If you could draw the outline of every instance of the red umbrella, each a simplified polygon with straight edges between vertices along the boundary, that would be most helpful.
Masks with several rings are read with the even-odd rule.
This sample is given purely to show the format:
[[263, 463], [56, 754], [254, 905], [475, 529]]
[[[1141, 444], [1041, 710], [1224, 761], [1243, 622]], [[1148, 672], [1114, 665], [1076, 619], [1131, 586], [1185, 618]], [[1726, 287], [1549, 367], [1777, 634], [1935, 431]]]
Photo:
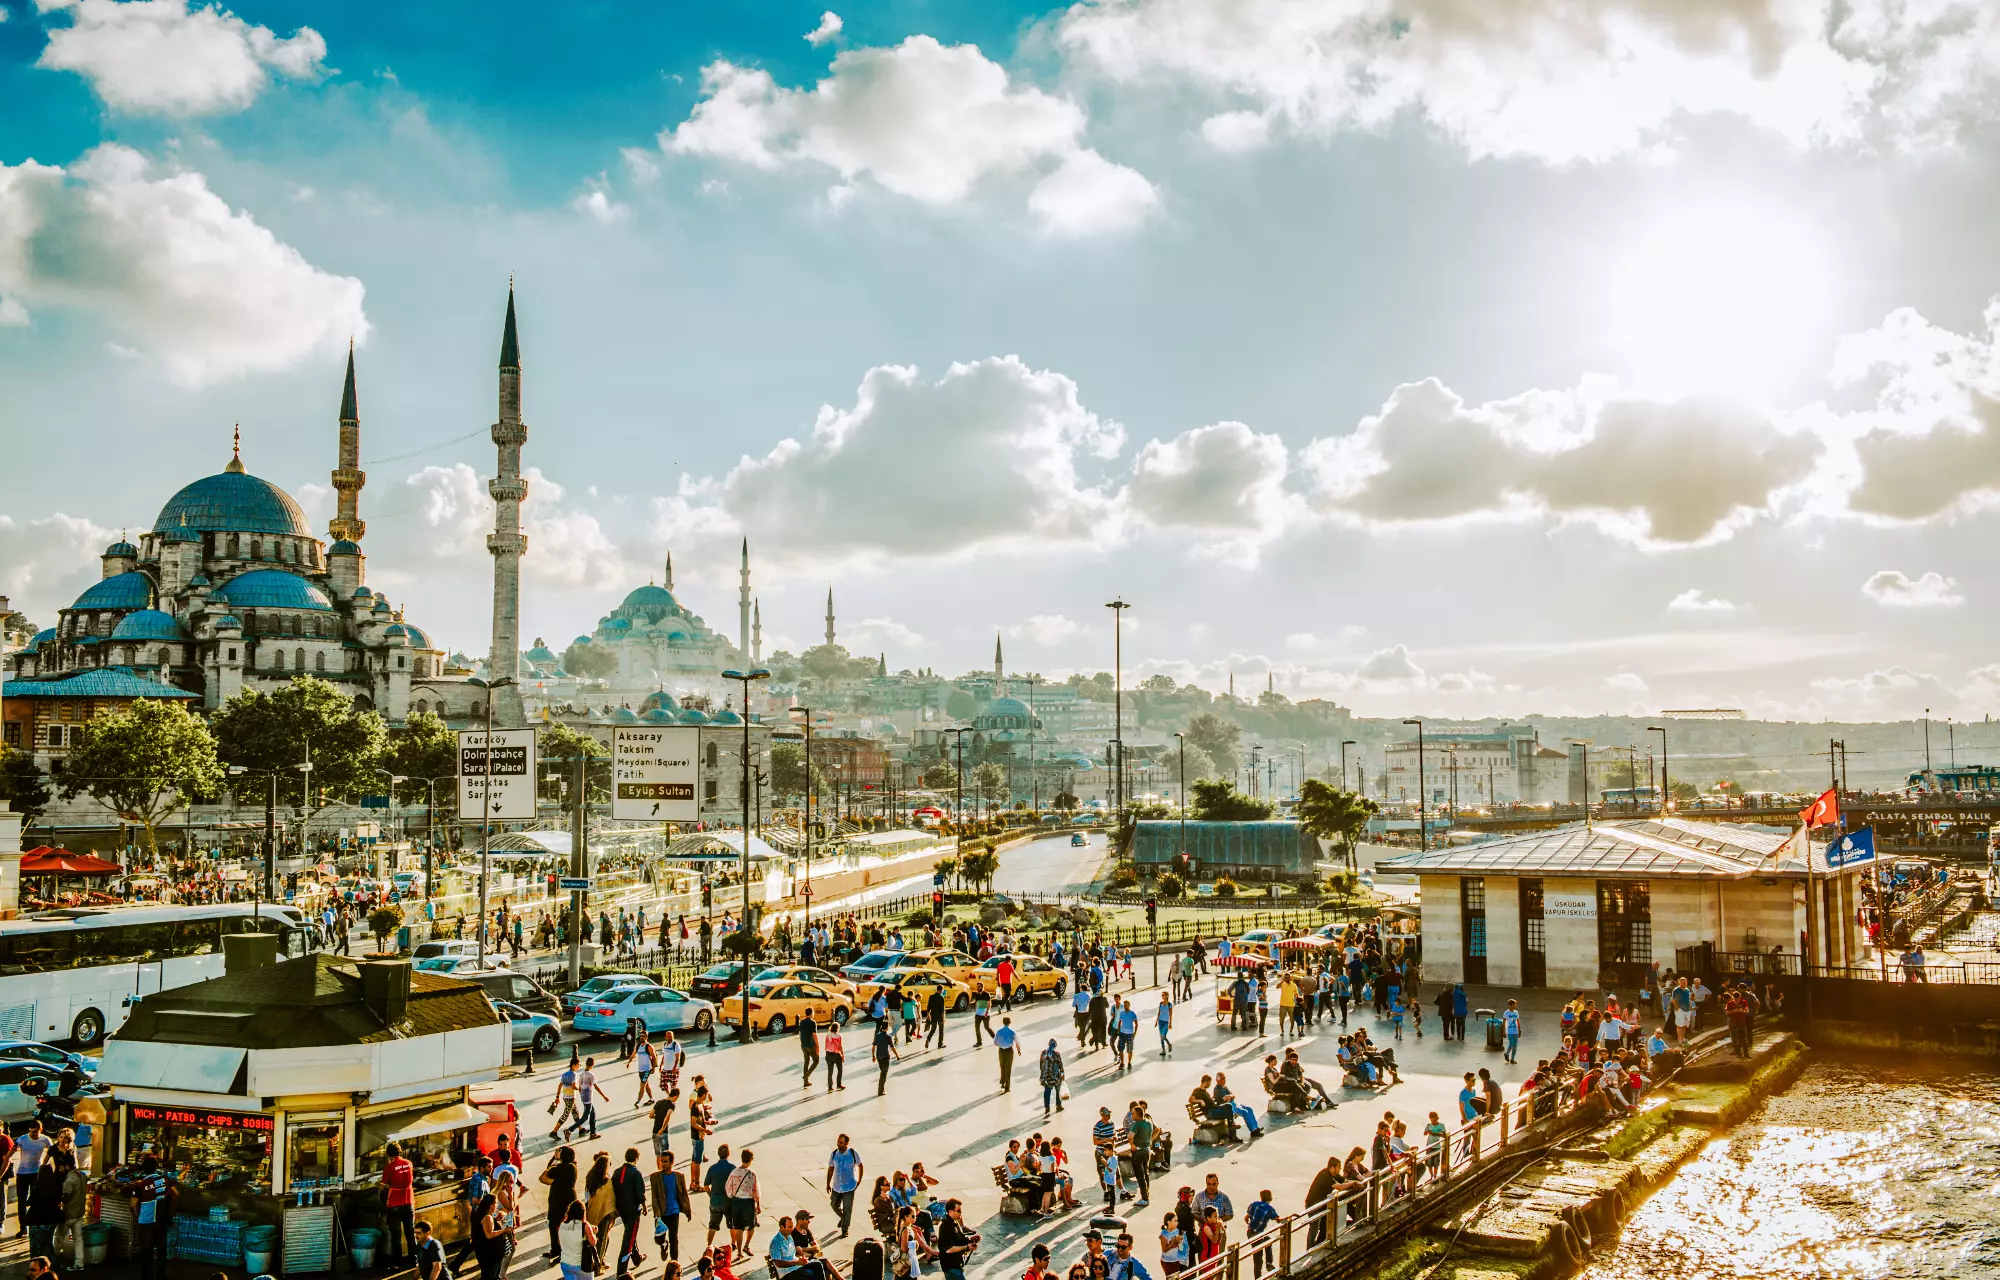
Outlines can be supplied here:
[[24, 875], [56, 875], [97, 876], [118, 874], [121, 870], [118, 864], [94, 856], [44, 846], [26, 852], [21, 856], [20, 872]]

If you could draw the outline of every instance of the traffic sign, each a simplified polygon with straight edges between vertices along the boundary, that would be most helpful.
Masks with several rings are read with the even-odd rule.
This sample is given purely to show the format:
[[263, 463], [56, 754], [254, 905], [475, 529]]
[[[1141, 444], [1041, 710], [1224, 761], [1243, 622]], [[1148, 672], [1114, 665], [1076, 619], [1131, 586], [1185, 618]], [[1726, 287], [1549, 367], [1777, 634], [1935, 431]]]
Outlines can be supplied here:
[[617, 726], [613, 728], [612, 747], [613, 787], [612, 818], [616, 820], [688, 822], [700, 819], [697, 791], [699, 780], [699, 729], [692, 727]]
[[562, 877], [559, 882], [562, 891], [588, 891], [591, 887], [591, 880], [587, 877]]
[[391, 808], [390, 797], [386, 795], [365, 795], [360, 798], [359, 807], [365, 809], [386, 809]]
[[506, 730], [463, 730], [458, 732], [459, 774], [459, 815], [462, 822], [532, 819], [535, 815], [536, 735], [533, 729]]

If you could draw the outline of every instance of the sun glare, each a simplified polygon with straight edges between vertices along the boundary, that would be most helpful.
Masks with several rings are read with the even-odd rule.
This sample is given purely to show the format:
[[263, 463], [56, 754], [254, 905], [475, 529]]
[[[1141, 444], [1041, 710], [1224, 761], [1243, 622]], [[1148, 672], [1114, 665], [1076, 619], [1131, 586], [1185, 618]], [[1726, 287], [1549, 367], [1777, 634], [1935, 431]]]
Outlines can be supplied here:
[[1625, 366], [1619, 371], [1638, 391], [1667, 396], [1715, 393], [1765, 400], [1825, 365], [1824, 326], [1834, 295], [1837, 265], [1825, 235], [1806, 215], [1770, 200], [1719, 198], [1673, 205], [1638, 223], [1607, 278], [1610, 329]]

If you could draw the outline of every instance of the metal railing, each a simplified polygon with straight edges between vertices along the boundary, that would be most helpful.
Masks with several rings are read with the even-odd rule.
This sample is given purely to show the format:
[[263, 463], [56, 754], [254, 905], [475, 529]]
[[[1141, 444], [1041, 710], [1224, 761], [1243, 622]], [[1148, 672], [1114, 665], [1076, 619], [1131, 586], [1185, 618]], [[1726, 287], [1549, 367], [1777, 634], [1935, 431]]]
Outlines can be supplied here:
[[1317, 1269], [1342, 1249], [1356, 1247], [1414, 1218], [1427, 1219], [1432, 1205], [1447, 1192], [1499, 1160], [1549, 1145], [1574, 1122], [1580, 1104], [1572, 1089], [1558, 1085], [1506, 1103], [1495, 1116], [1467, 1122], [1450, 1131], [1438, 1145], [1411, 1149], [1409, 1157], [1337, 1185], [1332, 1197], [1271, 1223], [1264, 1231], [1227, 1247], [1221, 1254], [1176, 1273], [1186, 1280], [1240, 1280], [1252, 1274], [1286, 1277]]
[[1923, 965], [1906, 968], [1894, 957], [1885, 957], [1885, 962], [1876, 966], [1813, 966], [1813, 977], [1841, 978], [1857, 980], [1957, 985], [2000, 985], [2000, 962], [1972, 961], [1953, 963], [1937, 963], [1927, 958]]

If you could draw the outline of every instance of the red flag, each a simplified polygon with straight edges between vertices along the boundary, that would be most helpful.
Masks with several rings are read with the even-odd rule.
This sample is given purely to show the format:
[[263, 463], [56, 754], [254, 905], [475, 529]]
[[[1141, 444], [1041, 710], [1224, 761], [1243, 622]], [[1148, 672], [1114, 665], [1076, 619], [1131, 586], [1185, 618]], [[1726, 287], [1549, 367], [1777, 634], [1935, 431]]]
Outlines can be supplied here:
[[1829, 789], [1818, 797], [1813, 803], [1798, 813], [1803, 825], [1809, 828], [1824, 825], [1836, 825], [1839, 821], [1837, 790]]

